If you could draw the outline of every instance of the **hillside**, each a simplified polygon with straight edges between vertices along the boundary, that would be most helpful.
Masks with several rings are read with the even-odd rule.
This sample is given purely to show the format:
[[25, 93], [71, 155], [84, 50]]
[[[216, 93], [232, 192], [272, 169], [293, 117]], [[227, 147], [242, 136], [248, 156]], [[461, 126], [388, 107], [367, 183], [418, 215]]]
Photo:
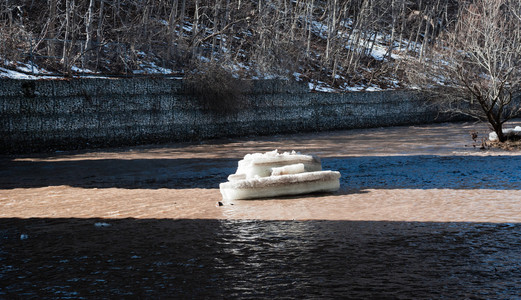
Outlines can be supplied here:
[[349, 1], [329, 0], [194, 0], [95, 0], [39, 1], [19, 0], [0, 3], [0, 37], [3, 42], [0, 46], [0, 76], [28, 78], [46, 76], [163, 76], [187, 77], [218, 70], [236, 78], [285, 78], [308, 82], [312, 90], [332, 91], [398, 89], [407, 85], [402, 62], [405, 57], [422, 56], [429, 44], [450, 21], [457, 10], [457, 1], [447, 0], [408, 1], [402, 0]]

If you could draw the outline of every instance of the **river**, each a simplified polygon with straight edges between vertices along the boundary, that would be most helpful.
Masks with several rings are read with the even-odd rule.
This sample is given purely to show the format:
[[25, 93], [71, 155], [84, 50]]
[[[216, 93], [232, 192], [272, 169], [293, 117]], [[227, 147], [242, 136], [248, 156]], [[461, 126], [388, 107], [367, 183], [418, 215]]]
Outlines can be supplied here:
[[[0, 159], [0, 298], [112, 298], [116, 297], [173, 298], [388, 298], [407, 299], [430, 298], [516, 298], [521, 289], [521, 160], [518, 152], [479, 149], [481, 143], [471, 140], [470, 132], [478, 131], [481, 138], [488, 131], [482, 125], [471, 123], [444, 123], [429, 125], [338, 131], [334, 132], [216, 140], [206, 142], [5, 156]], [[218, 186], [236, 168], [238, 160], [248, 153], [274, 150], [315, 154], [322, 158], [323, 168], [341, 171], [341, 190], [336, 193], [226, 203], [221, 207]]]

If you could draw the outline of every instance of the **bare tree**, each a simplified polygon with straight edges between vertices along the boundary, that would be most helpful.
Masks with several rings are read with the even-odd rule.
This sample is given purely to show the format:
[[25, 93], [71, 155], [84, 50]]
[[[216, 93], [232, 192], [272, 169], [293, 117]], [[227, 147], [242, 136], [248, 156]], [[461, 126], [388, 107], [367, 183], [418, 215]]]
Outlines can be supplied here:
[[423, 59], [410, 62], [409, 77], [412, 82], [439, 98], [442, 104], [448, 111], [460, 113], [473, 117], [488, 123], [492, 130], [497, 133], [499, 141], [503, 142], [508, 139], [502, 131], [504, 123], [512, 118], [521, 115], [521, 103], [516, 97], [521, 90], [521, 20], [517, 16], [521, 10], [521, 6], [518, 0], [476, 0], [464, 3], [461, 7], [458, 19], [451, 29], [439, 36], [435, 45], [428, 52]]
[[95, 0], [90, 0], [88, 7], [88, 12], [87, 10], [85, 25], [86, 23], [86, 30], [85, 28], [86, 38], [84, 52], [86, 53], [85, 55], [88, 62], [90, 59], [90, 51], [92, 51], [93, 46], [94, 24], [94, 14]]
[[[245, 77], [300, 74], [308, 80], [322, 82], [337, 87], [353, 84], [383, 84], [397, 73], [399, 64], [394, 64], [393, 51], [406, 51], [406, 37], [425, 49], [431, 46], [423, 42], [432, 25], [448, 3], [459, 0], [423, 0], [419, 1], [399, 0], [250, 0], [67, 0], [63, 1], [3, 0], [0, 4], [0, 35], [4, 42], [0, 47], [0, 58], [29, 61], [28, 52], [43, 68], [62, 73], [70, 73], [77, 63], [95, 71], [113, 74], [125, 74], [139, 70], [147, 73], [147, 66], [157, 65], [183, 72], [196, 68], [198, 60], [210, 60]], [[388, 46], [385, 57], [375, 57], [374, 51], [382, 45]], [[414, 11], [413, 18], [408, 16]]]
[[65, 67], [66, 70], [69, 70], [71, 62], [70, 52], [71, 46], [70, 40], [73, 33], [73, 22], [72, 20], [75, 9], [75, 4], [74, 0], [66, 0], [65, 23], [65, 29], [64, 44], [62, 54], [62, 63]]

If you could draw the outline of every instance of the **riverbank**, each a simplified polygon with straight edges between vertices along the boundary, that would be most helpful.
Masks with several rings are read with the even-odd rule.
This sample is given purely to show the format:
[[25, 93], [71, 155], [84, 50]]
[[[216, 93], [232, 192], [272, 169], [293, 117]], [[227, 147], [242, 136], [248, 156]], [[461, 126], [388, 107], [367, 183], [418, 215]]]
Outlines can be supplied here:
[[22, 153], [85, 149], [206, 140], [231, 137], [260, 136], [288, 133], [315, 132], [359, 128], [421, 124], [446, 121], [450, 118], [416, 91], [390, 91], [337, 93], [311, 92], [305, 83], [285, 80], [256, 80], [244, 83], [241, 95], [232, 90], [223, 91], [213, 90], [202, 82], [195, 94], [178, 79], [139, 78], [127, 79], [76, 79], [62, 80], [28, 80], [0, 79], [0, 153]]

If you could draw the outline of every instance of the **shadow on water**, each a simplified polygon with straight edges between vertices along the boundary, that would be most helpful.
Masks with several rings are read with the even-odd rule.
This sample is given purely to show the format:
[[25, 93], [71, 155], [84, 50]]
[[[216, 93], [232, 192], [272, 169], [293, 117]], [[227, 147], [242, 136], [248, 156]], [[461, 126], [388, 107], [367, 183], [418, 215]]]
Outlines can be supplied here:
[[521, 287], [521, 224], [388, 222], [352, 221], [296, 221], [148, 219], [26, 219], [0, 218], [0, 298], [23, 297], [54, 298], [110, 298], [123, 296], [182, 298], [261, 298], [269, 297], [306, 298], [330, 298], [335, 297], [376, 298], [516, 298]]
[[[168, 188], [173, 189], [196, 188], [218, 188], [219, 183], [226, 181], [228, 175], [235, 172], [238, 159], [112, 159], [57, 161], [20, 161], [3, 159], [0, 171], [0, 189], [27, 188], [64, 185], [87, 188], [106, 188], [149, 189]], [[342, 173], [341, 186], [361, 190], [369, 188], [374, 189], [433, 189], [438, 188], [461, 189], [485, 189], [516, 190], [521, 189], [521, 156], [445, 156], [413, 155], [411, 156], [375, 156], [326, 158], [322, 160], [324, 169], [338, 170]]]
[[66, 185], [87, 188], [110, 188], [114, 187], [131, 189], [135, 188], [148, 189], [169, 188], [173, 189], [192, 188], [218, 188], [219, 183], [226, 181], [228, 175], [235, 172], [238, 160], [226, 159], [102, 159], [96, 160], [46, 161], [10, 161], [4, 163], [4, 168], [0, 169], [0, 189], [17, 188], [27, 188]]

